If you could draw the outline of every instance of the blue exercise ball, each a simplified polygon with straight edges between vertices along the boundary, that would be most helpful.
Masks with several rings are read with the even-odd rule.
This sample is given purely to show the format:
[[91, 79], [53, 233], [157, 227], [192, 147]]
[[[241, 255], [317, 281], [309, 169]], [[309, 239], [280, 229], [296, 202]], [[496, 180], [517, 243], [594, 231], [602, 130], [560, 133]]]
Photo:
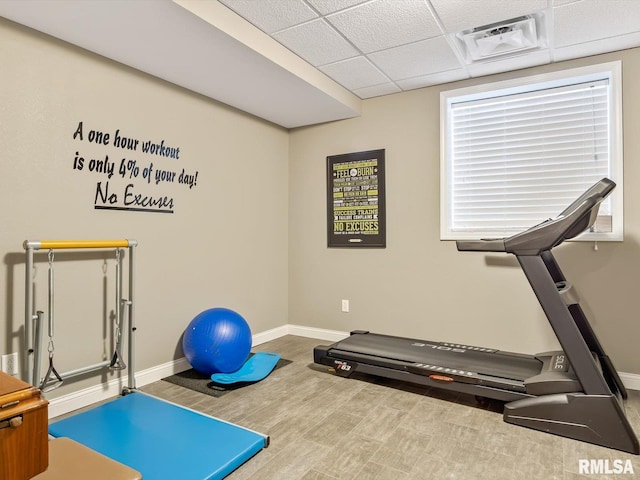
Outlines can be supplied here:
[[182, 345], [185, 356], [193, 368], [200, 373], [209, 376], [215, 373], [230, 373], [239, 370], [248, 358], [252, 344], [252, 334], [249, 326], [243, 317], [231, 309], [218, 307], [206, 310], [197, 315], [190, 323], [184, 333]]

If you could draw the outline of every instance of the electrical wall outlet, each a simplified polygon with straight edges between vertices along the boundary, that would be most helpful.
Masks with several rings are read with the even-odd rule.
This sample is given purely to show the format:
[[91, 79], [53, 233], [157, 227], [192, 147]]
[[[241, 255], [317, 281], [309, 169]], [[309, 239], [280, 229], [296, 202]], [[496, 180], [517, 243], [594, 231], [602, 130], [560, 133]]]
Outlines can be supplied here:
[[2, 356], [2, 363], [1, 368], [3, 372], [13, 376], [19, 375], [19, 366], [18, 362], [19, 357], [17, 352], [13, 353], [7, 354]]
[[349, 300], [345, 299], [343, 299], [341, 304], [341, 308], [342, 312], [347, 313], [349, 312]]

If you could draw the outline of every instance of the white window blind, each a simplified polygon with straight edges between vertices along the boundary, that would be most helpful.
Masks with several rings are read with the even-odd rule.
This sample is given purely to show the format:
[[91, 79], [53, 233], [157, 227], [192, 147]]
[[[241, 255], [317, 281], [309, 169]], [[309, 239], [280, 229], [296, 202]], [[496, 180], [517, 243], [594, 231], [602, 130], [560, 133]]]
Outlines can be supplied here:
[[[442, 237], [447, 239], [510, 235], [555, 216], [588, 188], [604, 176], [622, 182], [612, 174], [612, 80], [605, 75], [598, 78], [545, 82], [532, 85], [506, 88], [486, 93], [448, 97], [447, 107], [445, 157], [443, 184], [446, 208]], [[611, 236], [614, 227], [612, 203], [609, 199], [601, 207], [594, 231]]]

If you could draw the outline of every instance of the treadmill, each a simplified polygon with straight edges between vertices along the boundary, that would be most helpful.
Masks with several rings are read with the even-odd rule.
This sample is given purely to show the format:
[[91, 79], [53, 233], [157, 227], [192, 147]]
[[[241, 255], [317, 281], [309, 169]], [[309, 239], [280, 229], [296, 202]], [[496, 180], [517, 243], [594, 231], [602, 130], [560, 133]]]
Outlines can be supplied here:
[[332, 367], [338, 375], [346, 377], [358, 372], [505, 401], [503, 417], [506, 422], [635, 454], [640, 454], [638, 440], [625, 414], [624, 407], [627, 392], [612, 363], [598, 340], [578, 302], [574, 289], [564, 276], [551, 251], [555, 247], [589, 229], [595, 222], [600, 204], [616, 186], [609, 178], [603, 178], [586, 191], [554, 219], [550, 219], [510, 237], [456, 242], [458, 251], [501, 252], [515, 255], [560, 343], [562, 351], [540, 353], [534, 356], [475, 346], [382, 335], [360, 330], [353, 331], [350, 336], [329, 346], [314, 347], [314, 363]]

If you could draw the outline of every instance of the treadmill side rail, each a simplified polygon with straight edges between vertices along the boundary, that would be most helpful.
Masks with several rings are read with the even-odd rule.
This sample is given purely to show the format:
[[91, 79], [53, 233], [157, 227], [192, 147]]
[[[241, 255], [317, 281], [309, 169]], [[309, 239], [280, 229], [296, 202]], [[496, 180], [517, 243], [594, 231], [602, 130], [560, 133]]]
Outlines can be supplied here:
[[387, 366], [378, 365], [368, 362], [360, 362], [352, 359], [336, 358], [331, 356], [331, 347], [319, 346], [314, 348], [314, 363], [333, 367], [337, 376], [348, 377], [355, 373], [370, 375], [411, 383], [428, 387], [432, 387], [460, 392], [480, 397], [491, 398], [505, 402], [510, 402], [516, 400], [531, 397], [522, 391], [513, 390], [505, 389], [505, 384], [500, 388], [474, 383], [466, 383], [455, 381], [449, 382], [433, 379], [428, 375], [412, 373], [405, 369], [394, 368]]

